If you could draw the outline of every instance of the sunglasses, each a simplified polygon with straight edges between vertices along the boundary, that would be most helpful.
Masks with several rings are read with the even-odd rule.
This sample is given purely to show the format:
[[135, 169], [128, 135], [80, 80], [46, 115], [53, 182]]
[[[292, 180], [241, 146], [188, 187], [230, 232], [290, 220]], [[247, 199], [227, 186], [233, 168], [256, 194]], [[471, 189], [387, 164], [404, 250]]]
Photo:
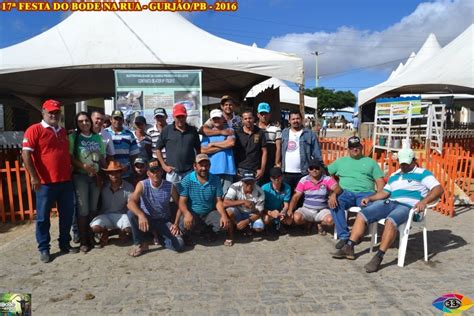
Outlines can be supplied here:
[[321, 167], [319, 166], [309, 166], [309, 168], [308, 169], [312, 171], [313, 170], [321, 170]]

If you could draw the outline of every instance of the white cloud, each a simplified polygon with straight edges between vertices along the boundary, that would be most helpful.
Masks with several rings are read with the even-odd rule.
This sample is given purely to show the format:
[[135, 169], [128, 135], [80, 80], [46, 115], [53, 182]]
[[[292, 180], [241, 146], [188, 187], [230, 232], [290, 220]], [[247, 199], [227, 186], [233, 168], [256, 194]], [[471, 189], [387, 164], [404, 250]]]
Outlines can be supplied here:
[[266, 47], [272, 50], [295, 53], [304, 59], [306, 77], [314, 79], [315, 69], [315, 56], [310, 54], [316, 50], [321, 53], [319, 60], [319, 76], [329, 76], [359, 68], [375, 65], [381, 65], [372, 69], [387, 72], [395, 68], [401, 59], [404, 63], [412, 51], [417, 52], [430, 33], [434, 33], [441, 45], [445, 45], [461, 33], [474, 22], [474, 0], [439, 0], [438, 1], [421, 3], [411, 14], [405, 17], [399, 22], [379, 32], [367, 30], [360, 30], [342, 25], [336, 32], [330, 33], [323, 32], [291, 34], [272, 38]]

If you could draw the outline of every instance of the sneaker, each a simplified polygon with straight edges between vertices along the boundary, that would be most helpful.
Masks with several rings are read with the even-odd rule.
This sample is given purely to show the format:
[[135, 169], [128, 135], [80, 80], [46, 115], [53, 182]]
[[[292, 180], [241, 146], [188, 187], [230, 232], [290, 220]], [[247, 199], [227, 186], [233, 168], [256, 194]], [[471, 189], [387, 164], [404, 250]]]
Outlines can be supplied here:
[[49, 250], [42, 250], [44, 251], [40, 251], [40, 259], [43, 263], [47, 263], [50, 262], [50, 254]]
[[79, 248], [75, 248], [68, 245], [69, 246], [64, 247], [60, 247], [60, 252], [63, 254], [67, 254], [71, 253], [74, 254], [79, 252], [80, 251]]
[[78, 233], [74, 232], [73, 235], [73, 242], [77, 244], [80, 243], [80, 237]]
[[367, 273], [371, 273], [376, 272], [378, 271], [383, 258], [380, 257], [376, 255], [374, 255], [374, 256], [364, 267]]
[[346, 259], [353, 260], [355, 259], [354, 252], [354, 248], [346, 244], [340, 249], [333, 253], [332, 252], [332, 257], [338, 259]]
[[347, 241], [346, 239], [340, 239], [335, 246], [336, 249], [340, 249], [343, 248], [344, 244], [345, 245]]

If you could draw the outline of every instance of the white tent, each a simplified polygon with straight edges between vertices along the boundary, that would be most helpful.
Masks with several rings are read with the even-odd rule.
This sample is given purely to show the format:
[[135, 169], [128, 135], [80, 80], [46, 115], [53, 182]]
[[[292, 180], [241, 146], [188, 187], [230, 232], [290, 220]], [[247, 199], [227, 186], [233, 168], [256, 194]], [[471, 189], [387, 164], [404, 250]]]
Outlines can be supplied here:
[[0, 50], [0, 95], [12, 94], [20, 96], [25, 99], [43, 96], [74, 99], [112, 96], [114, 92], [114, 82], [113, 69], [203, 69], [203, 89], [205, 94], [219, 96], [225, 93], [243, 96], [250, 87], [266, 78], [274, 76], [300, 84], [303, 83], [303, 60], [296, 56], [239, 44], [215, 36], [195, 26], [177, 13], [143, 11], [139, 12], [105, 12], [76, 12], [57, 25], [41, 34], [23, 42]]
[[[247, 94], [245, 98], [255, 97], [261, 92], [269, 88], [279, 88], [280, 99], [280, 103], [284, 103], [299, 106], [300, 102], [300, 97], [298, 92], [289, 87], [286, 83], [279, 79], [275, 78], [271, 78], [254, 86], [253, 86]], [[304, 96], [304, 102], [305, 106], [317, 110], [317, 98], [315, 97]]]
[[389, 97], [406, 93], [427, 93], [431, 92], [474, 93], [474, 24], [473, 24], [450, 43], [441, 49], [434, 36], [430, 35], [424, 45], [409, 64], [405, 68], [399, 69], [392, 74], [388, 80], [376, 86], [360, 91], [358, 96], [359, 106], [372, 101], [379, 96]]

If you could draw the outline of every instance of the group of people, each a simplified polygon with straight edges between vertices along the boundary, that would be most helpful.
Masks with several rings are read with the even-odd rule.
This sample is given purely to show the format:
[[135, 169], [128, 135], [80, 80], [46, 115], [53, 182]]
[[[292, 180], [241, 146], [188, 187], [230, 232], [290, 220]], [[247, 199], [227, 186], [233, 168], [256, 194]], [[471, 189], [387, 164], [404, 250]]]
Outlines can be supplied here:
[[[110, 127], [103, 129], [103, 114], [79, 112], [75, 117], [76, 130], [68, 136], [65, 130], [59, 126], [60, 103], [49, 99], [42, 105], [43, 121], [28, 128], [23, 141], [23, 159], [31, 177], [32, 188], [36, 191], [37, 225], [36, 234], [41, 261], [50, 262], [50, 208], [57, 201], [59, 216], [59, 248], [62, 253], [79, 252], [71, 245], [70, 228], [75, 219], [79, 230], [80, 251], [87, 252], [94, 246], [106, 246], [111, 229], [117, 231], [121, 241], [132, 235], [133, 246], [129, 254], [135, 258], [148, 250], [146, 232], [153, 236], [155, 243], [180, 253], [186, 245], [193, 245], [199, 236], [211, 241], [216, 240], [218, 231], [226, 231], [225, 246], [233, 246], [235, 230], [248, 234], [271, 230], [282, 233], [291, 225], [304, 225], [309, 232], [315, 225], [323, 236], [333, 224], [339, 239], [332, 257], [354, 259], [354, 246], [362, 236], [366, 225], [383, 218], [388, 218], [379, 251], [366, 267], [367, 272], [377, 272], [384, 254], [395, 238], [398, 225], [406, 222], [410, 208], [415, 207], [419, 212], [442, 195], [443, 189], [430, 172], [418, 166], [413, 151], [405, 148], [398, 153], [401, 168], [385, 182], [383, 172], [374, 160], [362, 155], [362, 144], [357, 136], [348, 139], [349, 156], [340, 158], [326, 167], [323, 162], [317, 137], [314, 132], [304, 127], [301, 113], [295, 110], [289, 114], [289, 127], [282, 129], [271, 122], [271, 106], [263, 102], [258, 105], [256, 122], [252, 111], [244, 110], [240, 116], [234, 112], [235, 100], [229, 96], [222, 96], [220, 108], [210, 111], [210, 118], [199, 130], [186, 122], [187, 114], [185, 105], [177, 104], [172, 109], [173, 122], [167, 125], [167, 111], [162, 108], [155, 109], [155, 124], [147, 129], [144, 119], [137, 117], [134, 131], [123, 126], [124, 120], [122, 112], [113, 110]], [[362, 206], [350, 235], [345, 212], [350, 206]]]

